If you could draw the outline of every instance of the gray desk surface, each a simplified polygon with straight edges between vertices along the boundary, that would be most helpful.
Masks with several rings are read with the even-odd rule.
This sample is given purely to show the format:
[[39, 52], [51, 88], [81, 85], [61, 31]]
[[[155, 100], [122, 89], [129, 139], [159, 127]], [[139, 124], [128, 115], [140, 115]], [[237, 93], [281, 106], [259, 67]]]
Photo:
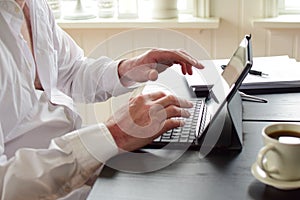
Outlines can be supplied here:
[[[281, 94], [275, 94], [255, 95], [268, 99], [268, 103], [243, 102], [243, 120], [246, 121], [291, 121], [300, 122], [300, 97], [300, 93], [285, 93]], [[299, 109], [294, 109], [298, 107]]]
[[242, 152], [215, 152], [200, 160], [196, 151], [188, 151], [178, 160], [167, 167], [155, 172], [140, 174], [127, 173], [114, 170], [106, 166], [97, 180], [88, 199], [91, 200], [107, 199], [136, 200], [152, 199], [177, 200], [212, 199], [210, 200], [227, 199], [237, 200], [246, 199], [253, 199], [257, 200], [270, 199], [274, 200], [281, 199], [300, 199], [300, 190], [282, 191], [266, 185], [256, 180], [251, 173], [251, 166], [255, 162], [257, 154], [262, 145], [261, 132], [262, 128], [273, 121], [288, 121], [300, 121], [300, 94], [261, 95], [269, 98], [269, 104], [254, 104], [250, 102], [244, 102], [244, 120], [243, 124], [244, 138], [244, 146]]

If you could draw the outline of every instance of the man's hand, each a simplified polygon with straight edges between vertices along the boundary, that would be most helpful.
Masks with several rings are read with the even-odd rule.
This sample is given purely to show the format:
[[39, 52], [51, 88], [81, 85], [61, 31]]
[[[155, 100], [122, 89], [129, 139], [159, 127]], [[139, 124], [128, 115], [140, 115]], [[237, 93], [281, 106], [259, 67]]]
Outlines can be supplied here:
[[181, 66], [182, 73], [192, 75], [193, 71], [192, 72], [192, 67], [197, 67], [195, 68], [201, 69], [205, 67], [201, 64], [194, 58], [182, 50], [153, 49], [152, 49], [137, 57], [122, 61], [119, 65], [118, 71], [119, 75], [121, 81], [124, 86], [129, 86], [135, 82], [145, 82], [149, 80], [154, 81], [158, 78], [158, 74], [174, 64], [180, 64]]
[[117, 145], [121, 150], [130, 151], [140, 148], [150, 143], [151, 141], [170, 129], [184, 125], [183, 121], [173, 117], [184, 117], [186, 118], [190, 116], [189, 112], [184, 108], [190, 108], [194, 105], [186, 100], [178, 98], [172, 95], [166, 95], [160, 91], [153, 94], [141, 95], [131, 99], [128, 105], [122, 108], [111, 117], [106, 123], [106, 125], [110, 131]]

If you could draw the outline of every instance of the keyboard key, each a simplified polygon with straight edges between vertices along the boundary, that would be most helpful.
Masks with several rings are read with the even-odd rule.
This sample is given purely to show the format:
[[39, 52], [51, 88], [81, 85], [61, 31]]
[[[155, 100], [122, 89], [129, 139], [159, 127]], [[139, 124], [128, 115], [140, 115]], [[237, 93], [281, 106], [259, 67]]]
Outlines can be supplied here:
[[[170, 130], [162, 135], [162, 136], [154, 140], [154, 142], [167, 142], [165, 143], [174, 142], [187, 142], [191, 143], [196, 139], [195, 132], [196, 134], [197, 130], [198, 117], [203, 115], [199, 114], [207, 111], [205, 109], [201, 111], [201, 108], [206, 107], [201, 105], [204, 103], [203, 100], [199, 99], [193, 101], [194, 105], [194, 107], [188, 110], [191, 114], [192, 115], [188, 118], [178, 118], [185, 121], [185, 125], [184, 127], [180, 127]], [[205, 122], [200, 123], [205, 125]]]

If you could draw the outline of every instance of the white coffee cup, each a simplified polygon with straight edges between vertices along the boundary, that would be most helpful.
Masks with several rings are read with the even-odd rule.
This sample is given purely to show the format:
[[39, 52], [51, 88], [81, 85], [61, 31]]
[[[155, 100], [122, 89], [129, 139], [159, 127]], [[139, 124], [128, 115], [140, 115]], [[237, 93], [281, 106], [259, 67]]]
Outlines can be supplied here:
[[264, 147], [259, 151], [257, 159], [257, 163], [260, 168], [271, 178], [284, 181], [293, 181], [300, 180], [300, 124], [282, 123], [277, 123], [265, 127], [262, 131], [262, 134], [264, 143]]

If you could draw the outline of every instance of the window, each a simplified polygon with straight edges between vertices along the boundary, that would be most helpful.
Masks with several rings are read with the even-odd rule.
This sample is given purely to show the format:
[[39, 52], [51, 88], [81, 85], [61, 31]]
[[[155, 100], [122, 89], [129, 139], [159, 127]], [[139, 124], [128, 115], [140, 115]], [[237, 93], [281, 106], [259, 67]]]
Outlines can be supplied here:
[[278, 8], [279, 14], [300, 14], [300, 1], [298, 0], [279, 0], [278, 3]]
[[[148, 9], [153, 7], [153, 1], [151, 0], [138, 0], [138, 5], [139, 17], [142, 18], [151, 18], [152, 16], [151, 9]], [[194, 12], [194, 8], [193, 3], [194, 5], [194, 0], [177, 0], [177, 7], [179, 14], [188, 14], [192, 15]], [[164, 0], [160, 0], [162, 1]]]
[[[119, 4], [119, 5], [129, 7], [137, 8], [137, 14], [139, 18], [143, 19], [148, 18], [148, 19], [152, 17], [151, 9], [153, 2], [152, 0], [119, 0], [119, 1], [123, 4]], [[75, 5], [80, 1], [76, 0], [48, 0], [49, 5], [53, 8], [53, 11], [58, 12], [57, 2], [61, 1], [60, 15], [57, 14], [57, 18], [63, 17], [65, 15], [75, 10]], [[203, 1], [210, 1], [208, 0], [177, 0], [177, 8], [179, 14], [186, 14], [193, 15], [196, 11], [197, 7], [196, 2]], [[100, 0], [81, 0], [81, 3], [82, 6], [85, 10], [87, 12], [93, 13], [95, 17], [99, 17], [99, 4]], [[114, 12], [113, 16], [108, 17], [114, 17], [118, 18], [118, 9], [126, 10], [128, 8], [118, 8], [117, 4], [118, 0], [108, 0], [107, 1], [103, 0], [105, 3], [111, 1], [112, 1], [114, 5], [113, 12]], [[77, 9], [78, 15], [80, 15]], [[124, 18], [127, 18], [126, 14]], [[127, 16], [130, 18], [130, 15]]]
[[177, 7], [179, 12], [182, 13], [193, 14], [194, 10], [194, 9], [196, 6], [194, 5], [195, 1], [191, 0], [178, 0]]

